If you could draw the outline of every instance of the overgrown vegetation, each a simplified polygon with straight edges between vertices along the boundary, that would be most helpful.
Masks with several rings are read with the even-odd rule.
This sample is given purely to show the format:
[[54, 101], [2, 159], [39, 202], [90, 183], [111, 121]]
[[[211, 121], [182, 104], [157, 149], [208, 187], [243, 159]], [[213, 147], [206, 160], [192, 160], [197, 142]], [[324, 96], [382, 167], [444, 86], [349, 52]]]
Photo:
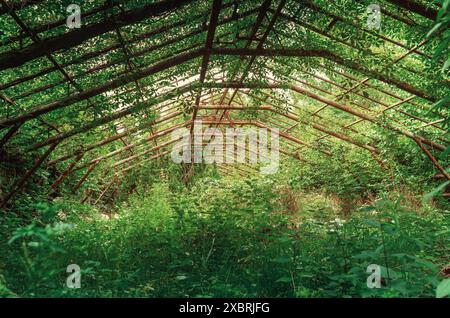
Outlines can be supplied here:
[[[143, 20], [141, 12], [130, 26], [119, 18], [121, 13], [136, 10], [154, 1], [87, 1], [82, 22], [105, 32], [91, 38], [80, 32], [81, 44], [63, 50], [65, 41], [54, 41], [48, 53], [32, 46], [65, 36], [66, 6], [73, 1], [43, 1], [23, 3], [12, 16], [10, 9], [0, 13], [0, 79], [0, 213], [0, 297], [448, 297], [450, 293], [450, 214], [448, 170], [450, 165], [449, 118], [449, 86], [450, 0], [416, 1], [416, 6], [398, 7], [398, 1], [381, 0], [382, 27], [373, 31], [367, 24], [369, 0], [259, 1], [222, 1], [212, 46], [234, 54], [205, 53], [211, 14], [211, 1], [192, 1]], [[259, 165], [178, 165], [170, 161], [171, 137], [163, 132], [185, 125], [193, 118], [258, 121], [280, 129], [287, 137], [280, 140], [281, 159], [278, 173], [266, 176], [258, 174]], [[81, 270], [81, 288], [67, 288], [69, 264], [78, 264]], [[381, 288], [368, 288], [369, 265], [381, 266]], [[193, 109], [201, 104], [236, 106], [234, 110]], [[239, 78], [252, 89], [225, 89], [224, 83], [236, 84]], [[274, 49], [266, 54], [244, 58], [243, 50], [257, 50]], [[16, 54], [21, 63], [12, 68], [8, 63]], [[254, 34], [249, 34], [262, 11], [260, 24]], [[198, 73], [204, 73], [206, 81], [198, 83]], [[25, 33], [24, 24], [32, 29]]]
[[[147, 188], [142, 187], [115, 210], [104, 210], [70, 201], [60, 201], [30, 205], [22, 213], [34, 217], [28, 222], [10, 216], [2, 220], [2, 296], [87, 297], [300, 297], [435, 297], [436, 287], [445, 275], [442, 270], [448, 267], [448, 254], [450, 226], [448, 211], [425, 202], [417, 205], [398, 192], [383, 194], [344, 216], [338, 197], [318, 192], [304, 191], [300, 185], [289, 187], [271, 178], [258, 178], [238, 181], [234, 178], [217, 178], [205, 176], [196, 181], [189, 190], [171, 190], [168, 182], [160, 181]], [[66, 287], [66, 267], [74, 262], [82, 268], [82, 288], [74, 290]], [[366, 267], [371, 264], [382, 265], [383, 285], [380, 289], [368, 289]]]

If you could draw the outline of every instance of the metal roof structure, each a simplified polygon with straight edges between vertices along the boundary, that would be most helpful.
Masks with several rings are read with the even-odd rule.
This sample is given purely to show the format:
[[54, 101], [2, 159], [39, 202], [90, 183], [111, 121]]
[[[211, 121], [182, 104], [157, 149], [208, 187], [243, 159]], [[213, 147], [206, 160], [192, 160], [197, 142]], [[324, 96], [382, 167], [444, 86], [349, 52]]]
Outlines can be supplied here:
[[[312, 151], [324, 156], [333, 156], [329, 143], [341, 143], [345, 147], [356, 147], [369, 152], [377, 161], [382, 150], [376, 137], [364, 128], [369, 125], [413, 139], [445, 177], [450, 178], [434, 154], [445, 149], [450, 143], [445, 137], [448, 112], [432, 109], [432, 105], [449, 93], [450, 82], [433, 61], [434, 42], [425, 37], [437, 16], [438, 7], [416, 0], [380, 0], [382, 23], [378, 30], [367, 25], [367, 8], [372, 1], [280, 0], [231, 0], [91, 1], [81, 5], [81, 28], [69, 29], [66, 24], [69, 1], [29, 0], [24, 2], [0, 0], [0, 23], [2, 27], [0, 53], [0, 149], [14, 143], [15, 136], [27, 130], [25, 149], [37, 155], [36, 163], [13, 187], [3, 202], [3, 207], [44, 162], [60, 170], [60, 176], [51, 187], [55, 189], [75, 170], [85, 173], [72, 189], [76, 192], [97, 166], [111, 174], [99, 199], [123, 173], [138, 168], [146, 162], [168, 155], [168, 149], [176, 140], [171, 139], [171, 132], [180, 127], [192, 128], [198, 118], [212, 127], [237, 126], [277, 127], [280, 132], [280, 153], [313, 165], [302, 155]], [[233, 167], [220, 165], [219, 170], [226, 174], [232, 169], [243, 175], [252, 174], [252, 167]], [[249, 110], [254, 118], [248, 119]]]

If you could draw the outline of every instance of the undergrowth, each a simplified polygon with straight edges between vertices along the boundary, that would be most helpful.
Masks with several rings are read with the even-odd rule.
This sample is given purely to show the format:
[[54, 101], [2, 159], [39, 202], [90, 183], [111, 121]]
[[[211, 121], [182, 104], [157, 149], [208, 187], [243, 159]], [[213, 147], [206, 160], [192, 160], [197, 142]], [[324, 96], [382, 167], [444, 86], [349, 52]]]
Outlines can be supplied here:
[[[271, 179], [241, 180], [206, 178], [197, 182], [188, 190], [171, 190], [166, 182], [155, 183], [148, 191], [138, 191], [114, 210], [102, 211], [89, 205], [68, 201], [35, 204], [23, 213], [33, 214], [33, 218], [25, 224], [16, 217], [10, 216], [2, 220], [0, 291], [1, 296], [42, 297], [434, 297], [437, 285], [445, 278], [442, 269], [448, 266], [448, 254], [450, 221], [447, 212], [427, 204], [414, 208], [405, 204], [405, 198], [398, 194], [382, 195], [352, 211], [350, 216], [344, 215], [340, 206], [333, 197], [319, 192], [314, 193], [277, 186]], [[78, 264], [81, 269], [81, 289], [66, 288], [66, 269], [69, 264]], [[373, 289], [367, 288], [367, 267], [371, 264], [380, 265], [382, 270], [382, 287]]]

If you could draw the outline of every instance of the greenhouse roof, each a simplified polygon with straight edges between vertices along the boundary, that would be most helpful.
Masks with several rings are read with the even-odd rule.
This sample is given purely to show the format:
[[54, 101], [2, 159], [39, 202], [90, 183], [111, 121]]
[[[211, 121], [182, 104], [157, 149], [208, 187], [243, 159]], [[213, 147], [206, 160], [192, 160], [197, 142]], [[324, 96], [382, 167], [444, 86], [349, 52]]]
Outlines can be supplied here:
[[[379, 28], [370, 23], [369, 1], [283, 0], [249, 1], [222, 0], [108, 1], [85, 1], [81, 6], [81, 27], [70, 29], [66, 26], [69, 1], [0, 1], [1, 44], [0, 49], [1, 147], [14, 142], [14, 136], [28, 127], [27, 149], [40, 152], [35, 167], [48, 160], [47, 165], [58, 165], [62, 171], [55, 187], [73, 170], [86, 169], [85, 178], [99, 164], [117, 176], [156, 158], [168, 155], [167, 148], [175, 142], [169, 135], [177, 127], [193, 127], [194, 122], [201, 119], [211, 127], [238, 126], [276, 127], [280, 132], [280, 153], [310, 164], [301, 154], [310, 151], [333, 157], [328, 144], [338, 142], [345, 147], [357, 147], [372, 154], [375, 160], [383, 148], [376, 136], [366, 132], [365, 125], [374, 125], [384, 131], [402, 135], [415, 140], [435, 164], [441, 167], [431, 152], [444, 150], [449, 143], [445, 136], [448, 111], [431, 106], [448, 95], [450, 82], [435, 59], [436, 42], [426, 37], [438, 14], [439, 7], [422, 1], [402, 0], [378, 0], [381, 17]], [[308, 127], [308, 133], [298, 134], [299, 126]], [[245, 175], [253, 170], [236, 167]], [[220, 170], [227, 173], [230, 168], [222, 164]], [[97, 151], [101, 148], [110, 149], [109, 153]], [[84, 176], [75, 187], [75, 192], [84, 180]]]

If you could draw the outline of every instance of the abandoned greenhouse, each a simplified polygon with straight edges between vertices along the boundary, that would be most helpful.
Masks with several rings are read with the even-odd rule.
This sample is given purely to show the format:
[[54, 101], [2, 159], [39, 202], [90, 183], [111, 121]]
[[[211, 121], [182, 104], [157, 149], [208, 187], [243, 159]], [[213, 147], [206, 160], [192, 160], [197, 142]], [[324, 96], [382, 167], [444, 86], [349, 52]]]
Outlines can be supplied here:
[[448, 297], [450, 293], [450, 0], [427, 1], [423, 0], [90, 0], [0, 0], [0, 297], [19, 297], [246, 298], [373, 298]]

